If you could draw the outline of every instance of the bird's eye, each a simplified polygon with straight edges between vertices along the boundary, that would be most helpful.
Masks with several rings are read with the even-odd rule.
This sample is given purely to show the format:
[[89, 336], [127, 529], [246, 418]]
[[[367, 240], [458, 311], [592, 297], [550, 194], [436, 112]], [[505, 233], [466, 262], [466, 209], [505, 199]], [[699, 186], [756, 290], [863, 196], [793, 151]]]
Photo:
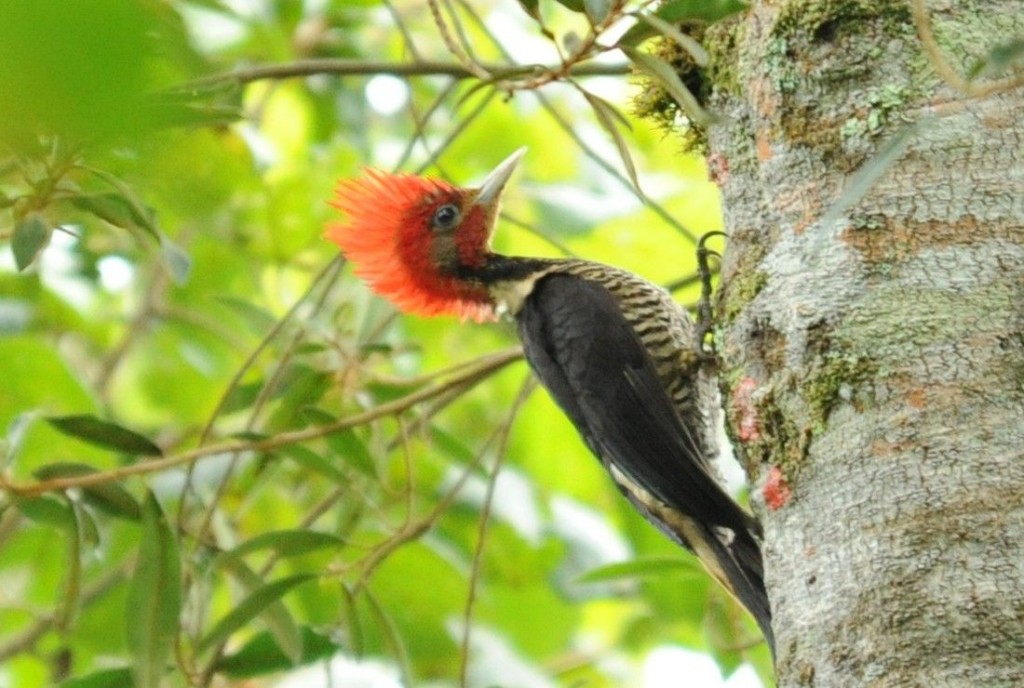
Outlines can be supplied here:
[[457, 206], [453, 204], [446, 204], [438, 208], [434, 214], [432, 223], [435, 228], [440, 229], [451, 229], [458, 223], [460, 216], [460, 212]]

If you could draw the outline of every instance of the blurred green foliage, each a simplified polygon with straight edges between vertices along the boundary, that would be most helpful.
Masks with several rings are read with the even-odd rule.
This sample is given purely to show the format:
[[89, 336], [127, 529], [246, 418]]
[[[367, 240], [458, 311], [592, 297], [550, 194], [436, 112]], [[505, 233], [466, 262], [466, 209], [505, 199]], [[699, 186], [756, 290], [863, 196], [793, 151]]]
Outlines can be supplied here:
[[[577, 89], [556, 81], [506, 97], [491, 86], [439, 74], [392, 79], [324, 72], [299, 79], [200, 79], [250, 65], [335, 57], [370, 63], [453, 62], [421, 3], [252, 1], [71, 0], [34, 2], [2, 0], [0, 6], [0, 348], [0, 463], [7, 487], [0, 497], [0, 686], [200, 685], [279, 673], [333, 655], [382, 659], [410, 684], [455, 685], [461, 675], [492, 676], [495, 686], [524, 666], [556, 684], [636, 685], [638, 663], [655, 645], [675, 643], [711, 651], [727, 671], [748, 660], [766, 672], [767, 655], [745, 615], [681, 552], [631, 510], [541, 389], [515, 402], [529, 377], [508, 322], [489, 327], [398, 317], [349, 274], [320, 234], [337, 217], [327, 204], [336, 178], [357, 175], [365, 165], [419, 170], [471, 183], [520, 144], [531, 150], [508, 195], [496, 248], [507, 252], [558, 255], [564, 250], [629, 268], [665, 284], [693, 276], [693, 235], [720, 227], [716, 193], [701, 165], [641, 120], [614, 136]], [[475, 53], [496, 59], [518, 42], [538, 46], [529, 62], [554, 63], [558, 57], [520, 6], [513, 1], [459, 5], [463, 30]], [[629, 87], [620, 69], [577, 83], [625, 109]], [[522, 5], [542, 15], [551, 34], [587, 29], [582, 16], [543, 2]], [[29, 494], [17, 490], [41, 480], [97, 478], [96, 484]], [[640, 202], [619, 153], [625, 143], [650, 204]], [[494, 37], [472, 13], [486, 12], [509, 28]], [[640, 562], [581, 581], [587, 571], [638, 557]], [[402, 102], [393, 113], [372, 101], [374, 88]], [[503, 477], [487, 492], [500, 458]], [[511, 652], [487, 650], [498, 637]], [[697, 296], [693, 288], [678, 293], [684, 304]]]

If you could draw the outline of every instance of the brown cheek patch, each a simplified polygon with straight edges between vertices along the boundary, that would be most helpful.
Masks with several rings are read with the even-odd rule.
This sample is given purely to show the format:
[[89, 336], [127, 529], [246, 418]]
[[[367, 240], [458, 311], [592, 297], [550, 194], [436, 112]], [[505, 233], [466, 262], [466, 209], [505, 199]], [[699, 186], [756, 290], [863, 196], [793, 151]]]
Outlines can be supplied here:
[[486, 247], [488, 239], [488, 219], [484, 210], [478, 206], [472, 206], [456, 232], [455, 242], [460, 263], [467, 266], [476, 267], [482, 266], [486, 259]]
[[[463, 283], [452, 276], [439, 273], [433, 251], [445, 251], [455, 257], [460, 255], [459, 230], [447, 234], [448, 247], [435, 247], [436, 233], [429, 228], [433, 214], [442, 203], [455, 203], [461, 207], [465, 206], [468, 194], [444, 182], [402, 174], [394, 175], [369, 169], [363, 178], [339, 181], [333, 205], [347, 216], [347, 222], [334, 223], [327, 228], [326, 237], [338, 245], [355, 266], [355, 274], [361, 278], [376, 292], [404, 311], [423, 316], [449, 314], [481, 322], [496, 317], [486, 291], [479, 285]], [[473, 243], [467, 240], [467, 250]]]

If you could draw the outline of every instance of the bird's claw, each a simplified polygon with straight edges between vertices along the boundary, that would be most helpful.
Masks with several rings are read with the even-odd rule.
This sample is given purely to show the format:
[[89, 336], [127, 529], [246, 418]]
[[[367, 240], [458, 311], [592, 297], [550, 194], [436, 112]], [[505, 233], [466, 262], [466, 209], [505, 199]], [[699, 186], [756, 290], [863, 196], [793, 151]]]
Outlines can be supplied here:
[[710, 238], [716, 236], [727, 236], [723, 231], [708, 231], [700, 237], [697, 244], [697, 254], [698, 272], [701, 283], [701, 296], [697, 307], [696, 340], [698, 355], [703, 362], [711, 362], [716, 360], [713, 332], [714, 320], [711, 299], [713, 291], [712, 280], [713, 274], [709, 264], [709, 256], [720, 258], [720, 254], [708, 248], [705, 242]]

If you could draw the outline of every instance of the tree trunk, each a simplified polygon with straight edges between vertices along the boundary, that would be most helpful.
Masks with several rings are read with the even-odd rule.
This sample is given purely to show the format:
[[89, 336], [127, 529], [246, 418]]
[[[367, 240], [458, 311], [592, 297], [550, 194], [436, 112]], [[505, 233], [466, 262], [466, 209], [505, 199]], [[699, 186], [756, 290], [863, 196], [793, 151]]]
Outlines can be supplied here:
[[[1024, 686], [1024, 88], [971, 98], [942, 82], [917, 35], [909, 2], [800, 0], [759, 3], [739, 20], [711, 27], [705, 41], [716, 57], [710, 110], [727, 116], [710, 130], [711, 161], [722, 189], [729, 243], [723, 266], [719, 339], [730, 424], [755, 483], [753, 499], [766, 526], [766, 569], [778, 646], [777, 671], [779, 686]], [[1019, 0], [994, 0], [981, 6], [949, 0], [925, 5], [939, 48], [959, 74], [997, 45], [1024, 35], [1024, 11]], [[884, 172], [863, 195], [847, 191], [864, 167]], [[890, 167], [880, 165], [878, 155], [895, 138], [907, 141]], [[822, 221], [840, 199], [853, 204]]]

